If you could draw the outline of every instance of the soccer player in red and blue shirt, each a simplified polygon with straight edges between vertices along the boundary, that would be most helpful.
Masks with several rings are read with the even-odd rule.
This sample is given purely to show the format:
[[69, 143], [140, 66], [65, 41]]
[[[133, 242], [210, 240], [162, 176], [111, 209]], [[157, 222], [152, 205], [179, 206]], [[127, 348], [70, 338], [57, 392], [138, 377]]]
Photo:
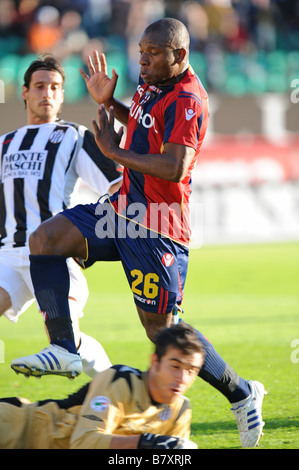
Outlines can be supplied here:
[[[208, 123], [208, 96], [189, 64], [189, 35], [185, 26], [178, 20], [166, 18], [147, 27], [140, 41], [140, 82], [129, 109], [113, 98], [118, 76], [113, 69], [112, 78], [108, 77], [105, 56], [94, 53], [94, 58], [88, 61], [89, 75], [80, 70], [91, 95], [100, 106], [98, 111], [99, 125], [93, 119], [96, 141], [103, 154], [124, 167], [124, 179], [119, 192], [97, 204], [81, 205], [57, 215], [41, 225], [30, 238], [31, 259], [31, 274], [36, 296], [45, 317], [52, 345], [57, 345], [56, 361], [51, 360], [51, 367], [41, 364], [39, 354], [16, 359], [11, 366], [17, 371], [37, 375], [70, 371], [75, 375], [77, 359], [72, 343], [72, 329], [67, 306], [68, 276], [65, 264], [66, 257], [76, 257], [85, 268], [100, 260], [121, 260], [132, 291], [139, 316], [149, 338], [153, 341], [158, 330], [179, 320], [177, 312], [182, 300], [187, 270], [190, 238], [189, 213], [189, 199], [191, 191], [191, 172], [196, 163]], [[199, 375], [224, 394], [232, 405], [239, 429], [242, 445], [248, 447], [256, 446], [262, 434], [261, 407], [265, 388], [258, 382], [244, 380], [219, 356], [209, 341], [199, 332], [197, 332], [206, 349], [205, 361]], [[120, 147], [122, 128], [117, 134], [114, 129], [114, 116], [127, 127], [125, 148]], [[110, 111], [108, 119], [105, 108]]]

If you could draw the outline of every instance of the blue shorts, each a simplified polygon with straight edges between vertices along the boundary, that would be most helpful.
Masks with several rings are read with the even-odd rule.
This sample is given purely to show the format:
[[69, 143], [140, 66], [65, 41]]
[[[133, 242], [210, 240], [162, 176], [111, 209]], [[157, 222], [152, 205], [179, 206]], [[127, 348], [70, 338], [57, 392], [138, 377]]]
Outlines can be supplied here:
[[86, 240], [88, 253], [86, 260], [77, 260], [83, 268], [87, 268], [97, 261], [121, 261], [134, 297], [135, 304], [143, 310], [154, 313], [169, 313], [182, 302], [188, 264], [189, 252], [188, 248], [178, 244], [171, 240], [147, 229], [126, 218], [117, 215], [110, 203], [106, 202], [84, 205], [78, 205], [61, 213], [67, 217], [79, 228]]

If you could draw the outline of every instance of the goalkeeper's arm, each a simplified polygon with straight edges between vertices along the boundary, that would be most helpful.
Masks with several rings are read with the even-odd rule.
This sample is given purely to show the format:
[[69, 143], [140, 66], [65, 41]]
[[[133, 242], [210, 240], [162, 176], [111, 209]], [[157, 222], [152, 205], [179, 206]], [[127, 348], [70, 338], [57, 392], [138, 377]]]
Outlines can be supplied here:
[[138, 448], [141, 449], [162, 449], [160, 450], [167, 449], [197, 449], [197, 445], [193, 442], [185, 438], [173, 436], [154, 434], [149, 433], [145, 433], [141, 435], [138, 444]]
[[123, 435], [114, 435], [111, 440], [110, 445], [110, 449], [159, 449], [163, 450], [180, 449], [197, 449], [197, 445], [191, 441], [187, 439], [179, 437], [173, 436], [145, 433], [141, 435], [121, 436]]

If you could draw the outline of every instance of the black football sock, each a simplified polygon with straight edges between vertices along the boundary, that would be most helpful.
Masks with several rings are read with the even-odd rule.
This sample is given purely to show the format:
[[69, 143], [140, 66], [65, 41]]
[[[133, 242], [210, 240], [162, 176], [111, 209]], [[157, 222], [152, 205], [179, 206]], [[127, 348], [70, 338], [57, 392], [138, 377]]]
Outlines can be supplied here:
[[214, 387], [228, 399], [230, 403], [235, 403], [248, 397], [251, 392], [248, 382], [239, 376], [222, 358], [216, 351], [210, 341], [200, 332], [196, 330], [199, 338], [205, 349], [205, 358], [204, 363], [198, 375], [204, 380]]
[[59, 256], [35, 255], [30, 255], [30, 271], [36, 298], [44, 318], [45, 323], [47, 327], [51, 342], [66, 349], [72, 353], [77, 353], [70, 314], [68, 298], [70, 283], [69, 272], [67, 266], [65, 257]]

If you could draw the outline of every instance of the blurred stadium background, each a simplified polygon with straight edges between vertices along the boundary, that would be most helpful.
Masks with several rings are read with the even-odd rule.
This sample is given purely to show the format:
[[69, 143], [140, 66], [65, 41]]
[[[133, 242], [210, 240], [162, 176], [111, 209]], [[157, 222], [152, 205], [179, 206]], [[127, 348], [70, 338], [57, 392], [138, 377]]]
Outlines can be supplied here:
[[24, 71], [37, 54], [50, 51], [63, 63], [66, 73], [64, 118], [82, 123], [89, 127], [97, 109], [89, 97], [78, 68], [86, 63], [87, 56], [95, 48], [106, 53], [109, 69], [115, 67], [119, 75], [116, 93], [118, 98], [129, 101], [135, 88], [138, 77], [138, 41], [146, 25], [164, 16], [172, 16], [182, 20], [188, 26], [191, 36], [190, 62], [209, 93], [211, 110], [211, 121], [198, 166], [193, 177], [193, 202], [203, 224], [194, 224], [193, 246], [199, 246], [203, 243], [228, 243], [232, 242], [298, 240], [299, 236], [298, 202], [299, 198], [299, 2], [295, 0], [207, 0], [190, 1], [167, 0], [0, 0], [0, 135], [24, 124], [26, 116], [20, 97]]

